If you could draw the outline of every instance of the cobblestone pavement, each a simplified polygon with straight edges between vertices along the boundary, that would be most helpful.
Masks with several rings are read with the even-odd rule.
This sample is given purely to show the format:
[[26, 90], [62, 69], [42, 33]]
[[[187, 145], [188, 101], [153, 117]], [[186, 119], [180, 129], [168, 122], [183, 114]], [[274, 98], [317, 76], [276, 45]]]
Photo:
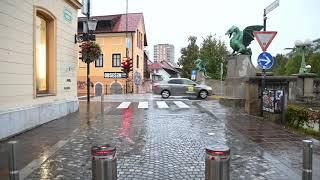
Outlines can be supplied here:
[[91, 109], [90, 113], [87, 113], [85, 103], [81, 103], [80, 106], [81, 112], [76, 112], [62, 118], [50, 122], [33, 129], [24, 133], [20, 134], [5, 141], [0, 141], [0, 180], [8, 179], [9, 172], [8, 171], [8, 161], [7, 146], [7, 142], [13, 140], [18, 142], [16, 153], [17, 157], [17, 168], [21, 169], [27, 165], [35, 159], [45, 156], [46, 152], [50, 150], [52, 146], [53, 146], [62, 139], [64, 139], [72, 133], [76, 128], [87, 126], [87, 119], [95, 118], [98, 112], [101, 113], [100, 103], [95, 104]]
[[313, 151], [313, 179], [320, 179], [320, 144], [318, 140], [312, 138], [305, 135], [299, 134], [290, 130], [284, 128], [279, 125], [272, 123], [264, 121], [259, 120], [254, 117], [241, 113], [238, 111], [231, 108], [228, 108], [221, 105], [216, 101], [211, 102], [205, 101], [201, 101], [200, 105], [208, 110], [213, 114], [219, 119], [224, 119], [226, 124], [227, 129], [239, 132], [247, 138], [248, 138], [262, 148], [265, 152], [269, 153], [272, 157], [280, 161], [281, 163], [295, 172], [300, 176], [302, 173], [302, 140], [306, 139], [310, 139], [314, 142]]
[[[154, 102], [150, 102], [151, 106], [149, 109], [137, 109], [138, 103], [133, 103], [128, 109], [122, 110], [116, 109], [117, 103], [104, 103], [110, 108], [94, 118], [87, 119], [86, 126], [82, 126], [78, 131], [71, 134], [67, 140], [67, 143], [25, 179], [91, 179], [91, 164], [90, 149], [92, 145], [108, 143], [112, 143], [117, 147], [118, 165], [118, 179], [204, 179], [204, 149], [207, 145], [218, 144], [223, 144], [231, 147], [231, 179], [238, 179], [252, 180], [261, 179], [300, 179], [300, 172], [290, 166], [280, 158], [267, 151], [262, 145], [258, 146], [245, 129], [247, 125], [250, 129], [257, 122], [252, 117], [243, 115], [232, 110], [218, 105], [216, 101], [204, 101], [198, 104], [191, 101], [183, 101], [191, 107], [187, 109], [178, 108], [169, 100], [170, 109], [157, 109]], [[296, 150], [292, 155], [300, 155], [301, 151]], [[268, 123], [264, 128], [274, 129]], [[244, 124], [231, 122], [243, 120]], [[287, 149], [293, 148], [287, 145]], [[283, 131], [279, 128], [279, 133]]]

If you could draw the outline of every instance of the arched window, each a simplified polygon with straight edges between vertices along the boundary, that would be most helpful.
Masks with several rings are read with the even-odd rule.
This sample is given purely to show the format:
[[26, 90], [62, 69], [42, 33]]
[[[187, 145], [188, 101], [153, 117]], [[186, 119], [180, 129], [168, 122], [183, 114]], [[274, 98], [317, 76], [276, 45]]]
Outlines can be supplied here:
[[35, 11], [35, 25], [34, 29], [35, 55], [34, 67], [35, 71], [34, 73], [35, 77], [35, 92], [37, 97], [41, 96], [52, 95], [56, 94], [56, 26], [55, 17], [51, 13], [44, 9], [36, 6]]

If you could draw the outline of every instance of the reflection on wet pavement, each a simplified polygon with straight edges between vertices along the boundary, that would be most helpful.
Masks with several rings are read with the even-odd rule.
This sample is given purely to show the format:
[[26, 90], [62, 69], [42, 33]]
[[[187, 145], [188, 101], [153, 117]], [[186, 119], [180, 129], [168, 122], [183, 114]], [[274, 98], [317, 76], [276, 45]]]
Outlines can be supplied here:
[[[172, 101], [165, 101], [170, 108], [162, 109], [158, 108], [156, 101], [149, 101], [149, 109], [138, 109], [138, 102], [131, 103], [128, 109], [117, 109], [118, 103], [107, 102], [102, 104], [98, 103], [92, 103], [89, 108], [84, 101], [80, 103], [80, 111], [68, 116], [61, 120], [54, 121], [36, 129], [16, 137], [18, 141], [27, 140], [21, 144], [20, 158], [26, 157], [25, 163], [20, 163], [20, 169], [33, 160], [40, 157], [47, 159], [41, 166], [30, 174], [26, 179], [91, 179], [91, 161], [90, 150], [93, 145], [111, 143], [117, 147], [118, 167], [118, 179], [204, 179], [204, 150], [207, 145], [218, 144], [223, 144], [231, 147], [231, 179], [257, 180], [268, 179], [277, 180], [288, 179], [292, 180], [301, 179], [302, 143], [303, 136], [289, 132], [281, 127], [272, 123], [257, 121], [254, 117], [245, 115], [236, 110], [222, 106], [216, 101], [187, 101], [183, 101], [191, 108], [185, 109], [181, 108]], [[314, 154], [314, 169], [319, 169], [320, 165], [319, 158], [319, 144], [315, 144]], [[61, 139], [65, 140], [64, 145], [52, 153], [44, 154], [56, 143]], [[319, 179], [319, 172], [314, 170], [314, 179]], [[1, 167], [3, 163], [1, 158], [0, 169], [1, 173], [7, 171]], [[4, 147], [2, 143], [0, 150]], [[4, 153], [3, 148], [0, 153]]]
[[[149, 110], [133, 108], [139, 104], [135, 103], [128, 109], [121, 110], [114, 108], [117, 104], [108, 103], [103, 106], [112, 106], [109, 110], [95, 117], [87, 118], [87, 123], [82, 125], [78, 132], [72, 135], [68, 143], [50, 158], [38, 169], [29, 175], [27, 179], [37, 179], [45, 177], [51, 179], [91, 179], [91, 164], [90, 149], [92, 145], [108, 143], [116, 144], [118, 161], [118, 179], [204, 179], [204, 149], [207, 145], [216, 144], [225, 144], [231, 148], [231, 179], [300, 179], [300, 174], [296, 169], [283, 162], [283, 158], [279, 158], [261, 144], [257, 147], [257, 143], [275, 139], [272, 135], [264, 137], [264, 133], [282, 133], [280, 137], [298, 139], [292, 133], [284, 132], [269, 125], [260, 125], [250, 117], [245, 116], [235, 111], [222, 107], [211, 101], [204, 101], [201, 106], [213, 111], [215, 117], [189, 103], [190, 109], [181, 109], [177, 107], [168, 109], [159, 109], [153, 104]], [[297, 149], [292, 148], [297, 151], [294, 155], [301, 154]], [[277, 144], [279, 140], [270, 142]], [[252, 135], [256, 140], [252, 139]]]

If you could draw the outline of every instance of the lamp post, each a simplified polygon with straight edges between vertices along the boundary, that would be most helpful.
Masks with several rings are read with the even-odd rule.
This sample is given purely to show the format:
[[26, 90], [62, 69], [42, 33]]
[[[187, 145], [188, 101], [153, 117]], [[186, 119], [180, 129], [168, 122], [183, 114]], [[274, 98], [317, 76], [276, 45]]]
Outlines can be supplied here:
[[[88, 41], [93, 40], [95, 40], [95, 36], [93, 34], [94, 30], [95, 31], [97, 23], [97, 21], [93, 19], [89, 19], [91, 18], [89, 16], [86, 22], [87, 27], [88, 31], [88, 32], [84, 34], [85, 38], [86, 36], [89, 37], [85, 39]], [[87, 61], [87, 103], [90, 103], [90, 61], [87, 60], [86, 63]]]
[[305, 60], [305, 55], [306, 55], [308, 51], [310, 46], [311, 46], [311, 41], [309, 40], [304, 41], [306, 42], [296, 41], [295, 44], [296, 50], [298, 54], [302, 56], [302, 59], [301, 64], [299, 70], [299, 74], [303, 74], [308, 72], [310, 69], [309, 67], [310, 65], [307, 67]]

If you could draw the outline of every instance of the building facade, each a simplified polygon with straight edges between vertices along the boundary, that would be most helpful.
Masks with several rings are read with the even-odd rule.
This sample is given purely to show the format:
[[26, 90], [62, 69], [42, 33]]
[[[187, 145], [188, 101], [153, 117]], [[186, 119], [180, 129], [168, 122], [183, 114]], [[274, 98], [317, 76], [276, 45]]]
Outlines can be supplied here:
[[[145, 62], [146, 64], [144, 48], [147, 44], [146, 34], [143, 16], [143, 13], [128, 13], [128, 31], [126, 31], [126, 14], [91, 17], [98, 21], [95, 33], [96, 37], [96, 41], [100, 46], [102, 50], [102, 54], [100, 58], [94, 62], [90, 64], [90, 81], [91, 83], [90, 94], [98, 96], [102, 94], [117, 94], [124, 93], [139, 92], [142, 90], [145, 80], [144, 75], [146, 67]], [[78, 95], [81, 96], [86, 94], [86, 69], [87, 65], [79, 59], [78, 70]], [[127, 79], [122, 72], [121, 63], [126, 56], [126, 37], [128, 37], [128, 46], [129, 56], [133, 61], [133, 71], [130, 72]], [[82, 33], [84, 18], [79, 18], [78, 29], [78, 33]]]
[[79, 104], [77, 97], [76, 73], [77, 61], [77, 47], [74, 41], [74, 36], [77, 31], [77, 10], [81, 7], [81, 3], [77, 0], [28, 0], [22, 1], [0, 0], [0, 21], [2, 33], [0, 48], [0, 87], [1, 91], [0, 96], [0, 139], [6, 138], [57, 118], [61, 117], [78, 110]]
[[149, 67], [150, 77], [152, 83], [157, 82], [171, 78], [176, 78], [180, 77], [180, 71], [179, 73], [180, 68], [178, 67], [176, 67], [172, 64], [169, 62], [164, 61], [160, 62], [156, 62], [149, 64], [148, 69]]
[[158, 45], [154, 45], [154, 62], [160, 62], [164, 61], [174, 63], [175, 58], [174, 55], [174, 46], [170, 44], [156, 44]]

